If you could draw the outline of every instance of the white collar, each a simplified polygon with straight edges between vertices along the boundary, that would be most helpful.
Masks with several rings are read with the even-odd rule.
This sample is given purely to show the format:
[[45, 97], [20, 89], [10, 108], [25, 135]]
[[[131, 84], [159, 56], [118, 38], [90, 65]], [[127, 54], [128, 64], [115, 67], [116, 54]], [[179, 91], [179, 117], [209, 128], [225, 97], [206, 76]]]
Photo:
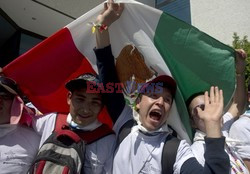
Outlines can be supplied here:
[[139, 116], [140, 116], [138, 112], [133, 109], [133, 117], [134, 119], [137, 123], [137, 125], [132, 128], [131, 132], [135, 132], [139, 130], [143, 132], [144, 133], [148, 134], [152, 134], [152, 135], [164, 132], [171, 133], [172, 133], [169, 129], [167, 123], [164, 123], [159, 129], [152, 131], [147, 130], [142, 124], [140, 120], [139, 121]]
[[[204, 141], [204, 137], [207, 135], [205, 133], [199, 130], [196, 130], [195, 136], [194, 137], [193, 142], [198, 141]], [[230, 146], [235, 146], [235, 144], [240, 144], [245, 143], [239, 140], [230, 138], [231, 137], [226, 137], [225, 142], [226, 140], [226, 143]]]
[[99, 122], [97, 118], [94, 122], [93, 122], [90, 124], [86, 126], [82, 126], [76, 123], [72, 120], [72, 117], [70, 113], [69, 113], [67, 117], [67, 122], [72, 128], [79, 129], [86, 131], [90, 131], [94, 130], [103, 124]]
[[[243, 115], [243, 116], [247, 116], [250, 117], [250, 109], [246, 110], [244, 114]], [[247, 107], [250, 108], [250, 105]]]

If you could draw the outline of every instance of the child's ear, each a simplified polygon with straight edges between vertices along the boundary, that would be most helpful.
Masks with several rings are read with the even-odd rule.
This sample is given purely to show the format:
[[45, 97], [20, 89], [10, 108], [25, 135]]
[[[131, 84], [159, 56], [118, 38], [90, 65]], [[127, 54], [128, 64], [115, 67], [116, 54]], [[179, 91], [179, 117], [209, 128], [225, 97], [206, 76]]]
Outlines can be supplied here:
[[136, 103], [135, 107], [136, 105], [136, 110], [137, 112], [140, 108], [141, 96], [142, 95], [138, 96], [135, 102]]
[[72, 92], [69, 91], [67, 94], [67, 104], [70, 105], [71, 104]]
[[197, 129], [198, 128], [193, 119], [190, 118], [189, 121], [190, 119], [190, 124], [193, 129]]

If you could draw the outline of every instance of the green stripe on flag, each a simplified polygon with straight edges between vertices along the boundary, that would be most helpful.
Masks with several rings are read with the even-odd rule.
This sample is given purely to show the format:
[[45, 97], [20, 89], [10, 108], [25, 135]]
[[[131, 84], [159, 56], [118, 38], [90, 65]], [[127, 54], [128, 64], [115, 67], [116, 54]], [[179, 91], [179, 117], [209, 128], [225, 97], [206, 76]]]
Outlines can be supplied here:
[[195, 93], [207, 90], [213, 85], [217, 86], [223, 90], [225, 106], [227, 106], [231, 99], [235, 89], [235, 74], [234, 51], [232, 48], [220, 42], [208, 35], [200, 31], [196, 28], [172, 16], [162, 13], [157, 27], [155, 32], [154, 43], [170, 70], [178, 85], [179, 90], [177, 91], [176, 102], [179, 114], [190, 136], [191, 130], [189, 125], [187, 112], [184, 105], [186, 100]]

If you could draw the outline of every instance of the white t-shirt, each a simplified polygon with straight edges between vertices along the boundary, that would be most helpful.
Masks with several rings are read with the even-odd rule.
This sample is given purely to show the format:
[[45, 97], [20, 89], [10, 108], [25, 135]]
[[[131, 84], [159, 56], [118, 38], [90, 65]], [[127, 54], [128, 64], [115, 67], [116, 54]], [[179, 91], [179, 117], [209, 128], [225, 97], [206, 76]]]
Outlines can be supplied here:
[[250, 159], [250, 110], [248, 110], [236, 121], [234, 123], [231, 127], [229, 134], [230, 138], [236, 139], [240, 141], [242, 143], [239, 143], [235, 144], [235, 148], [239, 154], [243, 159]]
[[[229, 155], [231, 168], [231, 174], [235, 174], [235, 171], [240, 172], [244, 172], [244, 174], [249, 174], [249, 172], [247, 168], [242, 160], [233, 147], [228, 143], [226, 143], [225, 150], [225, 152]], [[204, 156], [205, 150], [205, 144], [204, 140], [205, 134], [202, 132], [197, 130], [194, 137], [194, 142], [191, 146], [193, 152], [198, 162], [203, 166], [204, 166], [205, 162]], [[223, 115], [223, 122], [222, 133], [227, 139], [229, 129], [232, 124], [234, 120], [232, 115], [228, 112], [227, 113]]]
[[[84, 165], [84, 169], [85, 173], [92, 174], [92, 173], [97, 174], [102, 174], [111, 173], [112, 169], [113, 158], [113, 154], [115, 146], [115, 135], [108, 135], [90, 144], [86, 144], [86, 149]], [[52, 113], [45, 116], [39, 117], [35, 120], [34, 119], [33, 125], [34, 129], [42, 136], [40, 146], [44, 143], [46, 139], [50, 136], [53, 130], [54, 130], [56, 118], [57, 113]], [[68, 117], [72, 117], [69, 114]], [[87, 126], [91, 128], [91, 125]], [[95, 124], [98, 125], [102, 125], [100, 124]]]
[[27, 173], [28, 170], [33, 161], [33, 160], [37, 153], [39, 146], [40, 138], [41, 137], [37, 134], [31, 129], [27, 127], [19, 125], [13, 125], [8, 124], [4, 125], [0, 125], [0, 173], [7, 174], [23, 174]]
[[[126, 173], [127, 174], [144, 173], [161, 174], [161, 162], [162, 152], [164, 144], [166, 138], [169, 134], [169, 132], [162, 132], [155, 135], [146, 135], [137, 129], [136, 128], [134, 132], [133, 126], [131, 133], [123, 139], [114, 156], [113, 169], [114, 174]], [[182, 140], [177, 151], [176, 160], [173, 167], [174, 171], [174, 174], [180, 173], [181, 166], [188, 158], [194, 157], [189, 144], [184, 140]], [[132, 111], [130, 107], [126, 106], [114, 126], [114, 129], [117, 135], [122, 125], [127, 121], [133, 117]]]

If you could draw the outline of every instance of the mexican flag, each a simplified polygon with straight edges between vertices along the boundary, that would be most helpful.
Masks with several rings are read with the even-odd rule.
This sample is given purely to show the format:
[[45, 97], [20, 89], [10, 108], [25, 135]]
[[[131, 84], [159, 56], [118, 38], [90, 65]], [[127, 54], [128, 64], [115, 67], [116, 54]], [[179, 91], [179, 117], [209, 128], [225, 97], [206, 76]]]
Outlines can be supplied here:
[[[175, 100], [171, 110], [169, 124], [176, 130], [180, 137], [189, 140], [191, 136], [191, 129], [187, 110], [185, 104], [186, 100], [194, 93], [204, 91], [209, 89], [211, 85], [216, 85], [223, 89], [225, 102], [226, 107], [231, 99], [235, 89], [235, 74], [234, 51], [232, 48], [216, 40], [198, 29], [159, 10], [132, 0], [117, 0], [116, 2], [125, 2], [125, 8], [121, 16], [109, 29], [113, 54], [116, 59], [120, 58], [124, 53], [125, 48], [129, 45], [133, 48], [131, 52], [136, 49], [140, 56], [139, 60], [147, 70], [149, 72], [145, 78], [165, 74], [171, 75], [177, 81], [178, 87]], [[104, 5], [101, 4], [80, 17], [57, 32], [6, 66], [3, 70], [6, 75], [15, 79], [24, 93], [30, 100], [41, 112], [45, 113], [57, 111], [60, 112], [68, 112], [68, 106], [66, 102], [66, 97], [67, 91], [64, 86], [66, 82], [86, 72], [91, 72], [98, 73], [96, 65], [96, 59], [93, 49], [95, 46], [95, 34], [92, 33], [91, 24], [102, 10]], [[136, 67], [138, 58], [133, 57], [128, 66], [122, 66], [126, 69], [130, 67]], [[100, 119], [105, 122], [112, 124], [105, 111]], [[135, 73], [145, 72], [140, 68], [132, 68]], [[128, 60], [122, 58], [120, 62], [122, 62], [127, 65]]]

